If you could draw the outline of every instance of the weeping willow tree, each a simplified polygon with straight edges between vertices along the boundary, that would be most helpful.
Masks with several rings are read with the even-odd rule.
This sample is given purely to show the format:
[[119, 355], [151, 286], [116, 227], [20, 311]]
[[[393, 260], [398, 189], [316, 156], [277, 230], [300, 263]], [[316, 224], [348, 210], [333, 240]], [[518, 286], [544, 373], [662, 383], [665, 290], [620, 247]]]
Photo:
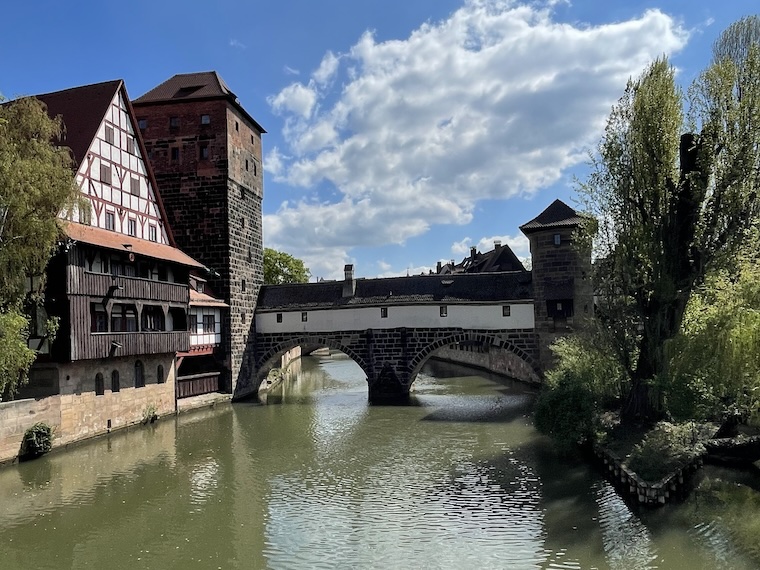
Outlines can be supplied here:
[[689, 299], [710, 272], [732, 264], [760, 213], [757, 195], [760, 185], [760, 46], [746, 30], [760, 30], [760, 20], [754, 17], [740, 21], [728, 28], [716, 42], [714, 61], [689, 90], [688, 124], [683, 109], [685, 97], [675, 84], [674, 71], [665, 58], [656, 60], [636, 81], [630, 81], [621, 100], [613, 107], [588, 179], [579, 189], [588, 211], [599, 221], [596, 248], [603, 270], [595, 274], [601, 298], [600, 316], [608, 342], [626, 373], [627, 383], [622, 407], [623, 417], [652, 418], [662, 412], [661, 389], [668, 391], [666, 343], [680, 331]]

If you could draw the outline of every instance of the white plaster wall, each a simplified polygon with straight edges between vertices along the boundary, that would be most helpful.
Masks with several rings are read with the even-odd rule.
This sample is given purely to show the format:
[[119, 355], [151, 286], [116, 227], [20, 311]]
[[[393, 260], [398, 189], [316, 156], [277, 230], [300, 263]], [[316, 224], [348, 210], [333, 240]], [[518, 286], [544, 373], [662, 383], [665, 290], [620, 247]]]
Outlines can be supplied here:
[[[484, 305], [445, 305], [447, 309], [447, 317], [440, 317], [440, 305], [388, 306], [388, 318], [381, 318], [381, 307], [363, 307], [306, 311], [308, 321], [302, 322], [302, 311], [282, 312], [282, 323], [277, 323], [277, 313], [256, 313], [256, 331], [262, 333], [293, 332], [320, 332], [408, 327], [434, 328], [447, 327], [458, 327], [470, 329], [500, 330], [505, 329], [532, 329], [534, 325], [533, 303], [504, 303]], [[506, 305], [510, 306], [510, 317], [502, 317], [502, 307]]]

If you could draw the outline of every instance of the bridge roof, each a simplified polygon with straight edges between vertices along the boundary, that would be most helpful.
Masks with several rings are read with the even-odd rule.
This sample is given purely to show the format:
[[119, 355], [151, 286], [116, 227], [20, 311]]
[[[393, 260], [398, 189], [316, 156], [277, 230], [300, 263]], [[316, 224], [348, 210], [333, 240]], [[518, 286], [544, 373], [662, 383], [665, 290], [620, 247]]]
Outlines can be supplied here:
[[495, 273], [438, 275], [428, 275], [392, 278], [357, 279], [355, 294], [350, 297], [343, 297], [344, 281], [335, 281], [301, 284], [269, 285], [262, 287], [257, 304], [257, 311], [270, 312], [278, 310], [319, 309], [346, 307], [421, 304], [492, 303], [532, 299], [533, 293], [531, 273], [526, 271]]

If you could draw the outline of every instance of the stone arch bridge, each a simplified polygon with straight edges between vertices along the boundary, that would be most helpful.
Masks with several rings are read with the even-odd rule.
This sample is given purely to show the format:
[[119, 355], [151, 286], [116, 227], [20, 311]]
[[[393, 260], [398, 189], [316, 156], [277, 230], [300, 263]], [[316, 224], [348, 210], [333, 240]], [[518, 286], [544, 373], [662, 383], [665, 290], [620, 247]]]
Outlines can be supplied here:
[[258, 384], [279, 361], [280, 355], [296, 346], [324, 346], [344, 352], [358, 364], [367, 376], [370, 401], [382, 401], [406, 396], [424, 362], [438, 349], [454, 346], [462, 350], [497, 351], [507, 360], [507, 368], [515, 378], [537, 382], [541, 376], [539, 340], [534, 328], [531, 276], [527, 271], [482, 274], [432, 275], [384, 279], [354, 279], [351, 265], [346, 267], [345, 281], [264, 287], [261, 291], [255, 317], [255, 367]]

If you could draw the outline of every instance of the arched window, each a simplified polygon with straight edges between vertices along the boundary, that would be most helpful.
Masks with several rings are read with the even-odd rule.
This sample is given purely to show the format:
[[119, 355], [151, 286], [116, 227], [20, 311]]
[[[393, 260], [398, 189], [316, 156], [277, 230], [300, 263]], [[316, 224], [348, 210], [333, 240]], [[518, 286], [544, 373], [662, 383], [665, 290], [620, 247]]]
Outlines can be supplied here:
[[104, 378], [102, 373], [98, 372], [95, 378], [95, 389], [96, 395], [104, 395], [105, 388], [104, 387]]
[[118, 370], [113, 370], [111, 376], [111, 388], [112, 392], [119, 392], [120, 390], [120, 381], [119, 374]]
[[135, 363], [134, 384], [136, 388], [140, 388], [145, 386], [144, 370], [142, 362], [138, 359]]
[[157, 370], [157, 382], [160, 383], [165, 383], [166, 379], [164, 373], [164, 369], [163, 365], [158, 365]]

